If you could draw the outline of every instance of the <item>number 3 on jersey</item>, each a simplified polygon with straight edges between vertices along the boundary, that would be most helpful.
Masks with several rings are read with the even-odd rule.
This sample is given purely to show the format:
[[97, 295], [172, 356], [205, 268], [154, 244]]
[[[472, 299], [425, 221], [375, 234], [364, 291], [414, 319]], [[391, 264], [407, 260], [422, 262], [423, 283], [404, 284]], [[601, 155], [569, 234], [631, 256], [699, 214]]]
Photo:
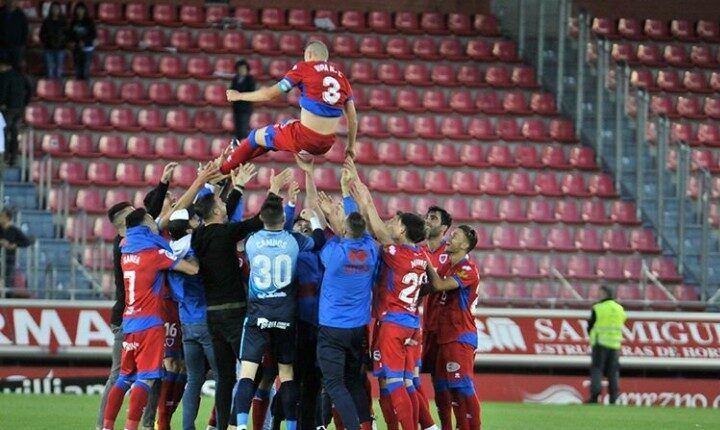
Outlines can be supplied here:
[[326, 76], [323, 80], [323, 86], [327, 89], [322, 93], [322, 97], [325, 102], [331, 105], [336, 104], [341, 97], [340, 91], [340, 84], [334, 77], [330, 76]]
[[402, 279], [402, 283], [404, 287], [400, 292], [399, 296], [400, 300], [414, 307], [417, 305], [418, 296], [420, 291], [420, 287], [427, 282], [427, 277], [426, 273], [419, 274], [412, 272], [405, 275]]

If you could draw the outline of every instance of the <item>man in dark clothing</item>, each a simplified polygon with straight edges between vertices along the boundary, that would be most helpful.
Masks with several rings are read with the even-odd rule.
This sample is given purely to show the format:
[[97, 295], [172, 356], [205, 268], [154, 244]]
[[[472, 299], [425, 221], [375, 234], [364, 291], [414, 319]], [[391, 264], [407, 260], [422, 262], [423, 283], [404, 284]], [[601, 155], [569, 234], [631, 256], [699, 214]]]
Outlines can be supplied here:
[[125, 217], [135, 209], [130, 202], [119, 202], [108, 210], [108, 216], [115, 229], [117, 234], [113, 242], [113, 272], [116, 295], [116, 299], [112, 309], [110, 326], [114, 336], [112, 355], [111, 371], [105, 386], [96, 423], [96, 430], [102, 429], [105, 406], [109, 392], [119, 376], [123, 337], [122, 327], [122, 318], [125, 307], [125, 293], [123, 275], [121, 264], [121, 260], [120, 243], [125, 234]]
[[32, 93], [32, 88], [30, 83], [26, 77], [12, 67], [8, 61], [0, 59], [0, 110], [6, 122], [5, 135], [5, 160], [8, 165], [14, 166], [18, 152], [18, 128], [23, 116], [24, 110], [30, 100]]
[[3, 208], [0, 212], [0, 248], [4, 249], [5, 253], [5, 288], [10, 289], [10, 296], [14, 287], [16, 256], [16, 248], [28, 247], [32, 242], [20, 229], [13, 225], [13, 211], [8, 208]]
[[60, 2], [54, 1], [50, 7], [50, 12], [43, 22], [40, 31], [40, 39], [43, 45], [45, 62], [48, 79], [58, 79], [62, 78], [64, 66], [64, 62], [67, 43], [67, 22], [65, 17], [62, 13]]
[[[218, 372], [215, 398], [218, 428], [226, 429], [228, 425], [232, 399], [232, 392], [236, 379], [236, 369], [246, 309], [246, 293], [241, 280], [242, 275], [237, 255], [237, 243], [251, 234], [263, 228], [263, 224], [258, 215], [244, 221], [229, 224], [226, 206], [218, 196], [209, 194], [196, 201], [195, 210], [205, 222], [192, 233], [191, 247], [195, 252], [200, 264], [200, 272], [205, 286], [207, 306], [207, 324], [212, 338]], [[280, 199], [279, 190], [292, 180], [292, 171], [287, 169], [280, 174], [271, 178], [268, 199]]]
[[597, 403], [600, 399], [602, 380], [604, 375], [608, 380], [608, 400], [610, 405], [615, 404], [619, 394], [619, 357], [623, 339], [623, 328], [627, 318], [623, 307], [614, 300], [614, 291], [609, 287], [604, 285], [599, 288], [603, 295], [603, 299], [593, 305], [591, 315], [587, 325], [592, 348], [591, 353], [591, 374], [590, 397], [587, 403]]
[[[249, 130], [249, 123], [250, 117], [253, 111], [253, 104], [249, 102], [243, 102], [232, 102], [235, 131], [235, 137], [240, 140], [248, 136]], [[245, 60], [240, 60], [235, 64], [236, 74], [233, 78], [229, 89], [241, 92], [249, 92], [256, 90], [256, 84], [255, 80], [249, 73], [249, 66]]]
[[4, 5], [0, 10], [0, 51], [10, 63], [15, 70], [20, 71], [29, 34], [29, 27], [27, 17], [15, 0], [5, 0]]

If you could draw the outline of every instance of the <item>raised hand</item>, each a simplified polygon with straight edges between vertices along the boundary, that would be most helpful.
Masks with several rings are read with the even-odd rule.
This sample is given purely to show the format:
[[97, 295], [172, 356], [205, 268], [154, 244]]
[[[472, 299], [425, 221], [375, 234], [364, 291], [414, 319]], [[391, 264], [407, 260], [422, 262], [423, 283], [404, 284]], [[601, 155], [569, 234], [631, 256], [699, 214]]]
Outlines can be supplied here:
[[290, 183], [293, 178], [293, 172], [291, 168], [285, 168], [280, 174], [276, 175], [274, 170], [275, 169], [271, 170], [270, 187], [269, 192], [278, 195], [280, 190]]
[[298, 166], [301, 170], [307, 173], [312, 173], [314, 170], [314, 158], [311, 156], [303, 156], [299, 154], [295, 154], [295, 159]]
[[257, 170], [255, 165], [251, 163], [246, 163], [235, 170], [232, 176], [233, 187], [244, 187], [251, 179], [257, 175]]
[[316, 216], [314, 211], [311, 209], [306, 209], [303, 209], [300, 214], [300, 218], [301, 218], [308, 221], [312, 219], [312, 218]]
[[350, 195], [359, 203], [368, 203], [372, 202], [372, 197], [369, 190], [366, 185], [359, 181], [354, 181], [350, 187]]
[[161, 181], [163, 183], [169, 183], [172, 177], [174, 171], [178, 164], [177, 162], [170, 162], [165, 166], [162, 174]]
[[288, 202], [293, 204], [294, 205], [295, 205], [297, 201], [297, 197], [300, 191], [298, 182], [294, 180], [288, 185], [287, 194], [287, 196]]

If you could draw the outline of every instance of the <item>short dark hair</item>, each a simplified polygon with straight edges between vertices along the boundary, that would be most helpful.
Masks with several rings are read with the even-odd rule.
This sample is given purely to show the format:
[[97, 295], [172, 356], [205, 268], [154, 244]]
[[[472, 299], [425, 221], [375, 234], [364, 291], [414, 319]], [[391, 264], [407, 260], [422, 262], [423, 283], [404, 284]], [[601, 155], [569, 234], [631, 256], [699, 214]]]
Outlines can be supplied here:
[[614, 292], [613, 288], [607, 285], [601, 285], [600, 287], [600, 291], [604, 293], [607, 298], [614, 298]]
[[469, 247], [468, 248], [468, 252], [474, 249], [476, 245], [478, 240], [476, 231], [471, 227], [467, 225], [461, 225], [457, 227], [464, 233], [464, 234], [468, 242]]
[[0, 213], [4, 214], [6, 216], [11, 219], [14, 217], [15, 211], [12, 207], [8, 206], [6, 206], [0, 209]]
[[154, 198], [157, 193], [157, 189], [154, 188], [145, 195], [143, 199], [143, 204], [146, 208], [150, 206], [150, 204]]
[[351, 212], [347, 217], [347, 224], [349, 229], [349, 233], [352, 238], [360, 238], [364, 233], [366, 229], [366, 224], [365, 220], [360, 213], [356, 212]]
[[115, 219], [118, 214], [122, 211], [129, 207], [133, 207], [131, 203], [127, 201], [125, 201], [117, 203], [110, 208], [107, 213], [109, 219], [111, 223], [115, 223]]
[[284, 215], [284, 209], [282, 204], [282, 200], [278, 199], [267, 199], [263, 204], [260, 210], [260, 217], [263, 223], [271, 225], [277, 225], [282, 223]]
[[168, 222], [167, 230], [171, 236], [172, 240], [178, 240], [182, 238], [188, 234], [187, 230], [191, 228], [188, 220], [179, 219], [173, 220]]
[[195, 213], [201, 217], [202, 219], [206, 219], [210, 217], [214, 208], [215, 204], [215, 194], [207, 194], [202, 197], [196, 201], [193, 207]]
[[148, 212], [143, 208], [137, 208], [130, 213], [126, 217], [126, 228], [131, 228], [136, 227], [142, 225]]
[[441, 225], [448, 227], [452, 226], [452, 216], [444, 208], [434, 205], [428, 208], [426, 215], [432, 212], [436, 212], [440, 214]]
[[239, 59], [235, 64], [235, 69], [236, 71], [239, 67], [244, 65], [245, 66], [249, 69], [249, 65], [247, 61], [244, 59]]
[[425, 233], [425, 223], [423, 219], [416, 214], [403, 212], [398, 215], [402, 224], [406, 229], [406, 235], [407, 239], [414, 243], [422, 242], [426, 238]]

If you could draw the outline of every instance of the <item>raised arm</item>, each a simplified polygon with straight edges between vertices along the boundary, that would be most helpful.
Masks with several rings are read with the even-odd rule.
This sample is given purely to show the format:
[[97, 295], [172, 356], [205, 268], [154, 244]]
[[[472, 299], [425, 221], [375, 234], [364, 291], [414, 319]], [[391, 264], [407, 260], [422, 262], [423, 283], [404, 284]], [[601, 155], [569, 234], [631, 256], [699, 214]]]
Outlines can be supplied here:
[[174, 266], [173, 270], [182, 273], [189, 275], [196, 275], [199, 270], [199, 263], [195, 260], [181, 260]]
[[297, 197], [299, 193], [299, 186], [296, 181], [292, 181], [289, 185], [287, 191], [287, 201], [284, 208], [286, 221], [285, 221], [284, 230], [291, 231], [293, 230], [293, 227], [296, 209]]
[[307, 209], [311, 210], [318, 220], [321, 225], [328, 225], [327, 219], [325, 217], [323, 212], [319, 206], [317, 188], [314, 179], [314, 159], [312, 158], [305, 159], [298, 155], [295, 155], [297, 165], [305, 172], [306, 182], [306, 190], [305, 203], [303, 212]]
[[348, 132], [347, 144], [345, 154], [349, 157], [353, 159], [355, 158], [355, 153], [356, 139], [358, 127], [357, 113], [354, 102], [350, 100], [344, 104], [344, 112], [347, 120]]
[[166, 228], [169, 221], [169, 217], [173, 211], [188, 208], [193, 202], [197, 194], [200, 190], [207, 182], [211, 182], [220, 175], [216, 163], [208, 163], [199, 171], [197, 177], [186, 191], [172, 208], [165, 213], [161, 215], [159, 226], [161, 230]]
[[452, 290], [456, 289], [460, 287], [458, 280], [454, 277], [443, 278], [439, 276], [436, 270], [433, 266], [429, 264], [427, 270], [429, 277], [430, 284], [435, 291], [445, 291]]
[[350, 188], [350, 194], [355, 200], [359, 208], [360, 212], [366, 219], [370, 231], [379, 242], [384, 245], [393, 243], [391, 234], [383, 221], [380, 217], [375, 206], [368, 188], [363, 184], [358, 175], [353, 160], [348, 158], [345, 163], [344, 169], [347, 169], [353, 177], [352, 184]]
[[254, 91], [246, 92], [241, 92], [230, 89], [226, 91], [227, 100], [230, 102], [242, 101], [251, 102], [261, 102], [273, 100], [283, 94], [283, 92], [278, 83], [271, 86], [263, 86]]
[[324, 214], [331, 229], [337, 235], [341, 235], [343, 230], [343, 224], [344, 220], [342, 214], [342, 205], [338, 202], [323, 192], [320, 192], [318, 200], [319, 207]]
[[173, 173], [178, 164], [177, 162], [171, 162], [166, 165], [163, 171], [159, 184], [148, 194], [150, 197], [147, 202], [146, 209], [149, 214], [155, 218], [161, 215], [163, 205]]

